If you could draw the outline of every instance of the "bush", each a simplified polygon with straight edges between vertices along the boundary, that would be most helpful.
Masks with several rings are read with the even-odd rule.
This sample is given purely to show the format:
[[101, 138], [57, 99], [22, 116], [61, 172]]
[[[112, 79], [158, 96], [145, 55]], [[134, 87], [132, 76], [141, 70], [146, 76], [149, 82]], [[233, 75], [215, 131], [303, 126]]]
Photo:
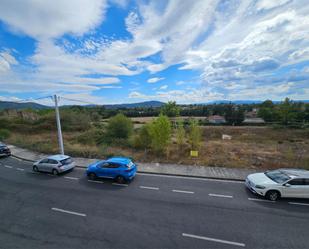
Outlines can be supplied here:
[[190, 123], [189, 132], [189, 140], [191, 147], [192, 150], [196, 150], [198, 149], [200, 145], [201, 139], [202, 136], [200, 127], [198, 126], [198, 122], [196, 120], [192, 119]]
[[150, 148], [152, 140], [151, 138], [150, 131], [150, 125], [148, 124], [145, 125], [144, 124], [138, 132], [138, 134], [132, 137], [131, 144], [134, 148], [141, 149], [146, 149]]
[[176, 129], [176, 139], [177, 145], [178, 145], [180, 149], [184, 146], [185, 142], [186, 135], [184, 127], [183, 122], [182, 120], [178, 120], [177, 122]]
[[154, 151], [158, 153], [161, 153], [166, 150], [167, 147], [170, 141], [171, 135], [171, 124], [167, 116], [160, 114], [160, 116], [151, 123], [149, 127], [149, 132], [151, 139], [151, 146]]
[[133, 131], [133, 125], [131, 119], [128, 118], [122, 114], [117, 114], [117, 115], [109, 119], [108, 126], [107, 124], [106, 130], [106, 134], [110, 141], [110, 142], [114, 142], [116, 140], [122, 139], [127, 140], [132, 133]]
[[0, 140], [2, 140], [7, 139], [10, 135], [10, 131], [6, 129], [0, 129]]

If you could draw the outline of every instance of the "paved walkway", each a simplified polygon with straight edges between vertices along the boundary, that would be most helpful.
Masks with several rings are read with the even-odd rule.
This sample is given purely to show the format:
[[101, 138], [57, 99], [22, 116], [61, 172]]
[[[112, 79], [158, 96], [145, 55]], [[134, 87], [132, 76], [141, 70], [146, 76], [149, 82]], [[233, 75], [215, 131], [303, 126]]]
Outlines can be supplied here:
[[[204, 166], [186, 165], [172, 164], [150, 163], [138, 163], [138, 171], [142, 173], [164, 174], [169, 175], [187, 176], [196, 177], [200, 177], [220, 179], [239, 180], [244, 180], [248, 174], [256, 172], [256, 170], [252, 169], [242, 169], [219, 167], [210, 167]], [[13, 156], [17, 157], [17, 158], [29, 161], [36, 161], [47, 155], [44, 154], [30, 151], [30, 150], [20, 148], [12, 145], [8, 145], [11, 150]], [[86, 167], [91, 163], [96, 161], [100, 159], [95, 159], [79, 158], [75, 157], [74, 159], [78, 167]]]

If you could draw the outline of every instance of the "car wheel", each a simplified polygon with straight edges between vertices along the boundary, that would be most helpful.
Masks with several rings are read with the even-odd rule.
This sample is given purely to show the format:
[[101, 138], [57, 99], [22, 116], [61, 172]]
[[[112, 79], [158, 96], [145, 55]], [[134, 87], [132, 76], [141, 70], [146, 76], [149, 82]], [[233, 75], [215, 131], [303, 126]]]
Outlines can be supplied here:
[[38, 167], [37, 166], [33, 166], [33, 170], [34, 172], [38, 172]]
[[89, 173], [88, 176], [90, 180], [95, 180], [97, 177], [95, 173]]
[[117, 176], [116, 178], [116, 182], [120, 184], [126, 183], [125, 182], [125, 178], [122, 176]]
[[274, 190], [271, 190], [266, 193], [266, 197], [268, 200], [275, 201], [280, 198], [280, 194], [279, 192]]
[[59, 172], [55, 169], [53, 169], [52, 172], [53, 175], [55, 176], [59, 174]]

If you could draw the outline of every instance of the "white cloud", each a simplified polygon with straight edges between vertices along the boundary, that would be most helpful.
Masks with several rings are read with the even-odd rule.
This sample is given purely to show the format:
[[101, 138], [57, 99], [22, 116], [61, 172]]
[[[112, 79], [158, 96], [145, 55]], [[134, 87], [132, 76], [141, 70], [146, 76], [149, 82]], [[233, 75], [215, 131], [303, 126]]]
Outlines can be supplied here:
[[153, 77], [155, 78], [151, 78], [146, 81], [149, 83], [155, 83], [159, 81], [161, 81], [165, 79], [164, 77], [158, 78], [160, 77]]
[[18, 63], [15, 58], [10, 52], [10, 51], [7, 50], [7, 51], [0, 52], [0, 74], [2, 73], [6, 73], [11, 70], [11, 66], [13, 65], [17, 65]]
[[9, 25], [13, 30], [24, 33], [30, 36], [38, 38], [47, 37], [56, 37], [66, 33], [82, 34], [92, 29], [103, 21], [106, 5], [106, 0], [93, 0], [89, 1], [85, 0], [64, 0], [66, 1], [58, 0], [49, 1], [37, 0], [18, 0], [14, 1], [8, 0], [1, 0], [0, 19]]
[[159, 86], [159, 90], [166, 90], [168, 87], [168, 85], [164, 85], [160, 87]]

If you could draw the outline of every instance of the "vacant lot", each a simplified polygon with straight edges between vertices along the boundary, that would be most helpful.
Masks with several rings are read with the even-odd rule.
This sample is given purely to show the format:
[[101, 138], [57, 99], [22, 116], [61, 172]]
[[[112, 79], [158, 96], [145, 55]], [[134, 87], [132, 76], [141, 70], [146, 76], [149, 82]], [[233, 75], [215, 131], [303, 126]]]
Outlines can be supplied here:
[[[99, 144], [94, 142], [89, 142], [91, 137], [96, 136], [98, 130], [91, 129], [86, 131], [64, 132], [65, 153], [75, 156], [98, 158], [103, 158], [114, 155], [130, 156], [139, 161], [144, 162], [160, 162], [212, 166], [262, 168], [296, 167], [309, 168], [309, 131], [305, 129], [275, 129], [271, 127], [254, 127], [212, 126], [202, 127], [203, 134], [203, 138], [199, 152], [198, 158], [190, 158], [190, 149], [187, 144], [182, 148], [178, 148], [173, 138], [165, 155], [155, 155], [146, 150], [136, 149], [129, 144], [123, 144], [110, 146], [103, 143]], [[9, 143], [34, 150], [46, 153], [56, 153], [58, 150], [56, 130], [47, 132], [23, 133], [15, 131], [5, 140]], [[138, 121], [142, 123], [147, 122], [153, 118], [139, 118], [132, 121]], [[222, 140], [222, 134], [230, 135], [232, 140]]]

